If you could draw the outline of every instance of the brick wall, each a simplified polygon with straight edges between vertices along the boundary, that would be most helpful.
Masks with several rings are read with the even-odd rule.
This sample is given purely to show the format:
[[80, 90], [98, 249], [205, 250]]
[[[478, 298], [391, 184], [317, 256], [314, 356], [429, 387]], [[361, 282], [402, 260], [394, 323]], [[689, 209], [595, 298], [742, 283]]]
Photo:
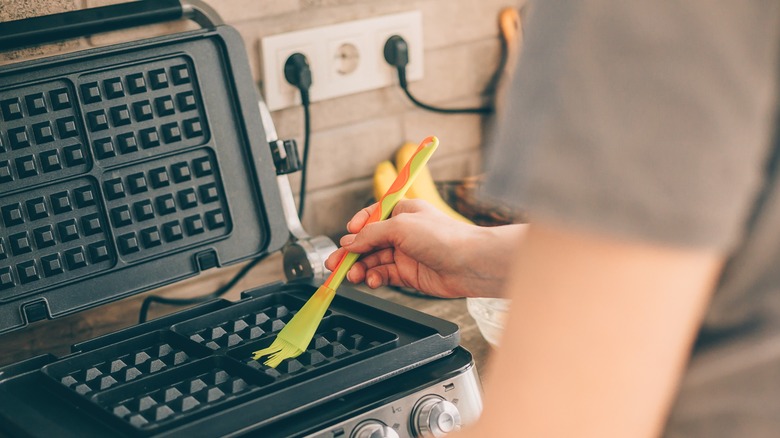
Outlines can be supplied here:
[[[308, 203], [304, 226], [313, 234], [341, 235], [347, 219], [370, 199], [374, 166], [381, 160], [392, 158], [395, 150], [407, 140], [416, 142], [433, 133], [440, 137], [442, 146], [430, 165], [435, 179], [453, 179], [479, 172], [483, 128], [489, 121], [473, 115], [439, 115], [415, 109], [396, 86], [313, 103]], [[412, 90], [421, 100], [445, 106], [479, 105], [483, 103], [484, 91], [496, 67], [500, 53], [497, 23], [498, 12], [504, 7], [518, 5], [516, 0], [207, 0], [243, 37], [255, 79], [262, 82], [259, 49], [262, 36], [411, 10], [421, 10], [424, 22], [425, 78], [411, 84]], [[86, 338], [119, 326], [133, 324], [139, 299], [135, 298], [128, 304], [118, 303], [96, 311], [47, 324], [47, 329], [27, 330], [25, 338], [0, 336], [0, 344], [12, 341], [18, 351], [5, 359], [0, 356], [0, 364], [38, 350], [44, 351], [53, 342], [68, 343], [76, 338]], [[195, 28], [194, 23], [178, 22], [98, 35], [48, 46], [0, 54], [0, 65], [58, 52], [71, 51]], [[119, 3], [115, 0], [0, 0], [0, 21]], [[281, 138], [297, 138], [302, 145], [302, 113], [300, 108], [289, 108], [272, 113]], [[206, 292], [197, 284], [219, 285], [236, 272], [237, 266], [197, 277], [180, 288], [165, 288], [166, 295], [196, 294]], [[270, 281], [280, 271], [260, 268], [239, 285], [245, 287]], [[292, 181], [297, 193], [298, 177], [293, 174]], [[112, 307], [124, 305], [124, 313]]]

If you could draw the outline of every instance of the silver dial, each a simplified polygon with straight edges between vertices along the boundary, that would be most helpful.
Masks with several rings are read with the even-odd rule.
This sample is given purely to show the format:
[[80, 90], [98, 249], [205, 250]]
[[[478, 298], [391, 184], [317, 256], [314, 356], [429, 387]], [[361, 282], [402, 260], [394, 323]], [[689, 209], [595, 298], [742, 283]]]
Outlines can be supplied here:
[[398, 433], [392, 428], [377, 420], [367, 420], [357, 426], [351, 434], [351, 438], [399, 438]]
[[452, 403], [438, 396], [430, 395], [421, 399], [416, 405], [413, 416], [413, 427], [417, 436], [425, 438], [440, 438], [454, 431], [460, 430], [461, 424], [461, 417], [458, 408]]

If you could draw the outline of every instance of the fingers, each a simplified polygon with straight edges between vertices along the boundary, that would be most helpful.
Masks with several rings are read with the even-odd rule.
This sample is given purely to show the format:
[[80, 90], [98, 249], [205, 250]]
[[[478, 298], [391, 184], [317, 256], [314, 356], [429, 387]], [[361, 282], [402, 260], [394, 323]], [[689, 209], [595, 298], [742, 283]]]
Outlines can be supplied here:
[[347, 274], [346, 279], [350, 282], [354, 284], [358, 284], [364, 282], [366, 277], [366, 268], [364, 264], [360, 262], [356, 262]]
[[370, 269], [380, 265], [387, 264], [391, 264], [395, 262], [394, 255], [394, 248], [386, 248], [366, 255], [361, 258], [360, 261], [365, 267], [365, 269]]
[[347, 224], [347, 230], [351, 233], [357, 233], [364, 227], [366, 222], [375, 209], [378, 208], [378, 203], [375, 203], [370, 206], [362, 209], [357, 213], [353, 217]]
[[400, 276], [397, 266], [393, 264], [386, 265], [381, 265], [368, 270], [365, 275], [365, 282], [367, 286], [373, 289], [388, 285], [401, 286], [405, 286], [405, 285]]
[[405, 230], [399, 228], [394, 220], [390, 220], [367, 224], [357, 235], [347, 235], [342, 240], [343, 247], [352, 252], [363, 254], [379, 249], [394, 247], [405, 237], [402, 234]]
[[[394, 260], [393, 248], [386, 248], [370, 254], [359, 260], [350, 270], [347, 274], [346, 279], [353, 284], [365, 283], [372, 288], [376, 288], [390, 284], [400, 286], [404, 286]], [[342, 248], [336, 251], [326, 260], [325, 265], [329, 270], [335, 270], [339, 262], [347, 250]]]
[[[378, 203], [375, 203], [370, 206], [362, 209], [357, 213], [353, 217], [347, 224], [347, 230], [353, 234], [360, 232], [373, 212], [378, 208]], [[414, 199], [411, 200], [405, 199], [399, 202], [395, 207], [391, 216], [394, 217], [403, 213], [413, 213], [425, 210], [430, 206], [425, 201]]]
[[402, 224], [409, 221], [394, 218], [402, 214], [421, 212], [432, 207], [420, 200], [403, 200], [397, 204], [392, 213], [393, 219], [369, 224], [365, 224], [378, 207], [377, 203], [361, 210], [353, 216], [347, 225], [349, 233], [340, 239], [340, 248], [330, 255], [324, 265], [331, 270], [335, 270], [339, 262], [347, 252], [362, 254], [362, 258], [351, 268], [347, 275], [347, 280], [353, 283], [365, 282], [368, 286], [374, 288], [389, 284], [403, 285], [402, 281], [397, 268], [394, 263], [394, 250], [411, 230]]
[[391, 217], [394, 217], [404, 213], [416, 213], [425, 210], [430, 204], [425, 201], [417, 199], [404, 199], [399, 201], [393, 210]]
[[348, 234], [341, 237], [339, 244], [342, 247], [350, 245], [353, 243], [356, 237], [356, 234]]
[[[361, 251], [354, 249], [352, 245], [357, 239], [358, 235], [353, 234], [349, 234], [342, 237], [339, 242], [340, 248], [330, 254], [325, 262], [325, 266], [329, 269], [333, 270], [347, 251], [362, 253]], [[391, 260], [392, 258], [392, 249], [388, 248], [393, 245], [388, 245], [382, 248], [371, 246], [372, 247], [365, 252], [371, 251], [371, 249], [389, 249], [388, 253], [381, 251], [382, 260], [387, 260], [388, 254]], [[361, 260], [372, 260], [377, 254], [372, 254], [363, 257]], [[375, 233], [372, 229], [372, 234], [382, 233], [382, 229]], [[366, 246], [366, 241], [361, 244]], [[390, 262], [389, 260], [384, 263]], [[372, 265], [373, 267], [376, 263]]]
[[[394, 257], [394, 248], [386, 248], [363, 256], [348, 273], [347, 278], [350, 282], [357, 283], [362, 282], [364, 274], [367, 270], [383, 264], [391, 264], [395, 262]], [[341, 248], [331, 254], [325, 262], [325, 267], [332, 271], [336, 269], [339, 262], [347, 251], [345, 248]]]
[[344, 248], [340, 248], [335, 251], [326, 259], [325, 263], [325, 267], [331, 271], [335, 270], [339, 262], [347, 252]]
[[348, 280], [353, 283], [360, 283], [366, 281], [366, 273], [377, 266], [384, 265], [391, 265], [395, 263], [394, 254], [394, 250], [391, 248], [386, 248], [373, 253], [367, 254], [356, 263], [347, 275]]
[[400, 274], [396, 265], [392, 264], [383, 264], [367, 269], [365, 264], [361, 262], [357, 262], [350, 271], [347, 276], [348, 281], [354, 284], [360, 283], [364, 283], [368, 286], [373, 289], [388, 285], [403, 286], [405, 285], [401, 278]]

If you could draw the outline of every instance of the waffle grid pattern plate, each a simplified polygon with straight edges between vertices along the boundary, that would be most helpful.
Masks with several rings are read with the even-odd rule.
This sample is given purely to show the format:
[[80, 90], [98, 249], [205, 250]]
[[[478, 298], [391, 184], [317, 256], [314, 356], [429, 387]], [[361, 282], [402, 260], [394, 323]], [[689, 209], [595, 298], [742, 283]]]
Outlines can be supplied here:
[[0, 91], [0, 301], [22, 297], [99, 273], [104, 274], [147, 259], [162, 256], [229, 236], [232, 225], [217, 158], [208, 144], [211, 138], [191, 59], [182, 55], [94, 71]]
[[252, 351], [267, 346], [304, 303], [299, 299], [285, 294], [261, 299], [249, 300], [207, 315], [176, 324], [169, 329], [146, 334], [47, 365], [42, 369], [50, 383], [86, 407], [132, 431], [144, 433], [157, 431], [258, 391], [272, 392], [353, 362], [368, 354], [374, 354], [392, 348], [397, 341], [397, 335], [346, 316], [328, 312], [306, 352], [297, 358], [286, 360], [275, 370], [251, 359]]

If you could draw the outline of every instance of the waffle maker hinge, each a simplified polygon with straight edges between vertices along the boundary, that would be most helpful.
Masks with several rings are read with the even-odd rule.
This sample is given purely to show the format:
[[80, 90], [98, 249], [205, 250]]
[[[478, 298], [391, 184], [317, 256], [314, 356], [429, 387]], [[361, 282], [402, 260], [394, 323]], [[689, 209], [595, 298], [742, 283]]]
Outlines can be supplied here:
[[310, 236], [301, 223], [297, 211], [291, 186], [287, 174], [292, 172], [298, 166], [297, 150], [294, 142], [279, 140], [269, 109], [261, 97], [257, 99], [267, 140], [272, 150], [277, 167], [277, 183], [280, 192], [285, 219], [287, 226], [290, 231], [290, 240], [282, 250], [283, 254], [283, 268], [288, 281], [300, 279], [312, 279], [318, 283], [323, 282], [329, 273], [324, 264], [325, 260], [337, 248], [334, 242], [326, 236]]

